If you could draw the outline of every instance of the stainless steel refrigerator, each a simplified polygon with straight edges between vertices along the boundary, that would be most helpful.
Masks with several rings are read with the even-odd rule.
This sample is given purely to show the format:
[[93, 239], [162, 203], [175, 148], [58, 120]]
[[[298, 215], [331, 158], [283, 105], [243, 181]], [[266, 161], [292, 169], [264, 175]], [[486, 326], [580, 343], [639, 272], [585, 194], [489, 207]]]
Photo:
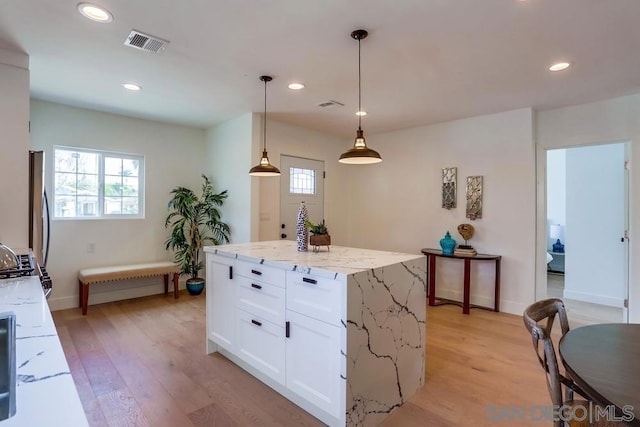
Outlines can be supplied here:
[[44, 151], [29, 151], [29, 246], [32, 250], [36, 262], [42, 268], [46, 267], [49, 252], [50, 228], [50, 222], [49, 209], [47, 195], [45, 188], [44, 171]]

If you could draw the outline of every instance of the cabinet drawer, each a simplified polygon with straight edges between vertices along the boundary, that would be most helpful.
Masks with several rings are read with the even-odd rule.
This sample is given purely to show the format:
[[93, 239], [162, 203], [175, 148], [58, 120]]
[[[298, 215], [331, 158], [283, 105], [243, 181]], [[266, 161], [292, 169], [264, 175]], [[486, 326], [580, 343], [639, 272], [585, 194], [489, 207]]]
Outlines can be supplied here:
[[285, 270], [249, 262], [236, 260], [235, 270], [237, 274], [252, 279], [254, 279], [280, 287], [285, 287], [285, 278], [286, 274]]
[[284, 325], [285, 319], [285, 289], [258, 280], [254, 280], [241, 276], [237, 276], [236, 299], [236, 306], [251, 314], [261, 317], [277, 325]]
[[258, 316], [252, 315], [242, 310], [238, 309], [236, 312], [236, 341], [237, 356], [261, 372], [283, 385], [285, 384], [285, 332], [284, 327], [277, 326]]
[[286, 308], [307, 316], [338, 326], [341, 324], [342, 310], [342, 304], [346, 298], [342, 283], [338, 281], [287, 270]]

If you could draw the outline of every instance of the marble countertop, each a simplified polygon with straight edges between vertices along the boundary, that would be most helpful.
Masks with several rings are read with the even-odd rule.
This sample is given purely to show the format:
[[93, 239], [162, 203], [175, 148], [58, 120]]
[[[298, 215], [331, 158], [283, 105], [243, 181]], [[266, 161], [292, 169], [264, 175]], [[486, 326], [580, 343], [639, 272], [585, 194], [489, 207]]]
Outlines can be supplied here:
[[38, 277], [21, 278], [0, 280], [0, 313], [13, 312], [16, 316], [16, 357], [17, 363], [16, 414], [12, 417], [0, 422], [0, 427], [11, 426], [71, 426], [76, 427], [89, 426], [72, 377], [45, 297]]
[[315, 274], [334, 277], [337, 273], [347, 275], [383, 267], [424, 257], [424, 255], [382, 251], [336, 246], [324, 247], [318, 252], [313, 252], [310, 244], [308, 252], [298, 252], [296, 242], [286, 240], [255, 242], [246, 243], [204, 247], [205, 252], [231, 257], [243, 260], [255, 262], [280, 268], [298, 271], [308, 274]]

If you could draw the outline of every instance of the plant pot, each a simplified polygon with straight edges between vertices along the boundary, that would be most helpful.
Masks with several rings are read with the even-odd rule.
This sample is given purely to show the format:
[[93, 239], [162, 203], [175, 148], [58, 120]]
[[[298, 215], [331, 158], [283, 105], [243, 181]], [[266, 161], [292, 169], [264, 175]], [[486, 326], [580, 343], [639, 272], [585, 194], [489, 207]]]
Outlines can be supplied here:
[[204, 288], [205, 284], [205, 279], [196, 277], [197, 278], [191, 278], [187, 279], [186, 284], [187, 291], [188, 291], [190, 295], [200, 295], [202, 292]]
[[310, 245], [314, 246], [314, 252], [318, 252], [320, 246], [325, 246], [329, 247], [331, 244], [331, 236], [328, 234], [312, 234], [310, 237], [309, 241]]

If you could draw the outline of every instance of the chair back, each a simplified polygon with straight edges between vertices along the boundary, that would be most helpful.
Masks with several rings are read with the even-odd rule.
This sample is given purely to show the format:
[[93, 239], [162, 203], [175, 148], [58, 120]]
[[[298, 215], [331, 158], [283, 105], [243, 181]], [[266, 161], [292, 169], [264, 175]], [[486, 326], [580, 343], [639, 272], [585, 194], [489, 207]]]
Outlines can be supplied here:
[[553, 342], [551, 338], [551, 333], [556, 316], [558, 317], [562, 335], [569, 331], [569, 326], [565, 308], [562, 300], [555, 298], [538, 301], [526, 308], [523, 314], [523, 318], [525, 326], [532, 336], [532, 343], [540, 364], [545, 372], [547, 385], [553, 405], [563, 406], [564, 400], [562, 386], [566, 385], [570, 391], [573, 387], [573, 382], [565, 376], [560, 373], [558, 362]]

